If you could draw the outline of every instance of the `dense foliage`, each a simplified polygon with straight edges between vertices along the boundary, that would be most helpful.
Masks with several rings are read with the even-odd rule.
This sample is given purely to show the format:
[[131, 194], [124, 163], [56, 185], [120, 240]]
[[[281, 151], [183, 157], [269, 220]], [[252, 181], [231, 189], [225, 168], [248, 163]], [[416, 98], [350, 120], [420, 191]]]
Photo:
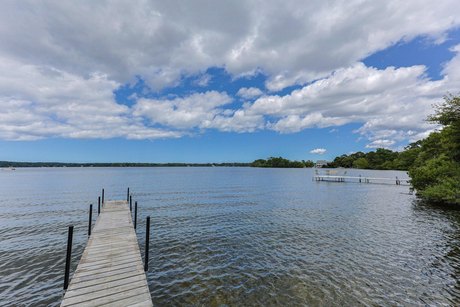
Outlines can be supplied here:
[[254, 161], [249, 165], [252, 167], [258, 167], [279, 168], [294, 168], [313, 167], [314, 163], [310, 160], [306, 161], [302, 160], [303, 161], [291, 161], [287, 159], [285, 159], [281, 157], [270, 157], [268, 160], [260, 159]]
[[440, 124], [444, 127], [441, 131], [432, 133], [425, 139], [417, 143], [412, 150], [418, 154], [413, 164], [409, 169], [409, 173], [413, 187], [417, 190], [417, 194], [426, 200], [439, 203], [460, 205], [460, 97], [450, 96], [445, 96], [444, 103], [437, 105], [435, 114], [429, 117], [428, 121]]
[[349, 168], [372, 169], [381, 169], [385, 170], [388, 169], [407, 170], [412, 164], [416, 157], [412, 152], [405, 151], [401, 152], [397, 152], [386, 149], [380, 148], [375, 151], [366, 153], [362, 152], [358, 152], [347, 155], [345, 154], [335, 158], [332, 162], [329, 163], [325, 166], [330, 168], [340, 167]]

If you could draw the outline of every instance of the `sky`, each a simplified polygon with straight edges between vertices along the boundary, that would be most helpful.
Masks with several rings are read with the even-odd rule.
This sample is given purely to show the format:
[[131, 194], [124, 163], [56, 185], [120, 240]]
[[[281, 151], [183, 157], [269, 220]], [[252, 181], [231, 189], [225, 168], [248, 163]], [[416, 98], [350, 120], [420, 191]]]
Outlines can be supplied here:
[[25, 1], [0, 1], [0, 160], [17, 161], [102, 162], [246, 162], [277, 155], [296, 160], [330, 160], [339, 155], [382, 148], [401, 150], [408, 144], [425, 137], [437, 127], [424, 121], [446, 94], [459, 94], [460, 85], [460, 6], [454, 0], [356, 1], [197, 1]]

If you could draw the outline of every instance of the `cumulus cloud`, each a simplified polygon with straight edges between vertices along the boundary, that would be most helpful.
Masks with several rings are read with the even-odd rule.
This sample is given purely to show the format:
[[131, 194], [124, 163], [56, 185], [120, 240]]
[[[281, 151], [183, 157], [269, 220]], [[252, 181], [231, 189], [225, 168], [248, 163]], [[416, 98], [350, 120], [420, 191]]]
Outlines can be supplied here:
[[223, 112], [222, 115], [219, 115], [210, 120], [205, 121], [201, 126], [203, 128], [211, 128], [227, 132], [255, 132], [253, 131], [264, 129], [265, 125], [265, 118], [261, 115], [247, 114], [246, 110], [237, 110], [235, 111], [227, 112]]
[[237, 96], [239, 96], [246, 99], [250, 99], [258, 97], [262, 95], [263, 93], [259, 88], [253, 87], [248, 88], [244, 87], [242, 88], [240, 88], [237, 93]]
[[82, 75], [92, 71], [102, 71], [117, 82], [124, 83], [139, 74], [153, 86], [158, 88], [175, 83], [182, 74], [197, 73], [211, 66], [225, 67], [230, 73], [237, 75], [260, 69], [269, 75], [268, 88], [275, 90], [294, 84], [300, 84], [313, 80], [341, 67], [349, 65], [366, 56], [402, 40], [408, 40], [418, 35], [426, 35], [438, 40], [446, 36], [444, 32], [460, 24], [459, 11], [455, 1], [444, 1], [434, 4], [429, 0], [368, 2], [358, 1], [336, 1], [332, 3], [320, 1], [288, 1], [280, 5], [279, 1], [234, 1], [230, 2], [148, 1], [133, 2], [117, 1], [81, 1], [77, 3], [57, 1], [10, 1], [1, 3], [0, 18], [0, 34], [3, 54], [29, 62], [50, 65], [59, 69]]
[[0, 138], [8, 140], [32, 140], [51, 137], [86, 138], [100, 138], [123, 137], [130, 139], [145, 138], [164, 138], [179, 137], [180, 133], [147, 127], [132, 119], [130, 115], [130, 109], [126, 106], [118, 104], [113, 100], [113, 91], [120, 85], [116, 82], [108, 79], [106, 75], [94, 73], [85, 78], [81, 76], [62, 71], [49, 66], [25, 65], [16, 61], [0, 57]]
[[311, 152], [309, 153], [313, 154], [317, 154], [322, 155], [326, 153], [327, 151], [326, 149], [322, 148], [317, 148], [309, 151]]
[[273, 120], [266, 126], [270, 129], [283, 133], [297, 132], [307, 128], [316, 127], [320, 128], [338, 126], [349, 123], [364, 123], [356, 132], [370, 140], [369, 147], [390, 147], [400, 141], [413, 141], [427, 135], [427, 131], [431, 131], [435, 128], [424, 120], [432, 111], [432, 105], [440, 100], [443, 95], [448, 92], [455, 92], [460, 86], [460, 76], [455, 75], [460, 68], [460, 57], [457, 53], [452, 60], [445, 64], [444, 77], [440, 80], [432, 81], [425, 76], [425, 66], [414, 66], [408, 67], [379, 69], [368, 67], [361, 63], [357, 63], [349, 67], [337, 70], [326, 77], [283, 96], [273, 95], [263, 96], [250, 105], [246, 105], [247, 114], [269, 115]]
[[390, 148], [393, 144], [394, 146], [395, 142], [394, 140], [386, 139], [377, 139], [366, 145], [366, 148]]
[[196, 93], [184, 98], [166, 99], [139, 99], [134, 108], [133, 116], [149, 118], [153, 124], [160, 124], [166, 126], [182, 129], [187, 129], [201, 126], [203, 122], [212, 120], [218, 114], [222, 112], [221, 107], [233, 101], [226, 93], [221, 93], [214, 91], [209, 91], [205, 93]]
[[[363, 2], [358, 0], [329, 2], [319, 1], [258, 1], [124, 1], [27, 1], [3, 1], [0, 7], [0, 139], [29, 140], [50, 137], [92, 138], [124, 137], [137, 139], [179, 137], [195, 129], [218, 129], [222, 131], [248, 132], [263, 129], [289, 133], [312, 127], [330, 127], [356, 122], [364, 124], [355, 132], [371, 140], [369, 146], [379, 145], [392, 146], [392, 142], [420, 137], [433, 128], [422, 121], [431, 109], [431, 104], [448, 91], [455, 92], [459, 87], [460, 56], [445, 64], [442, 80], [432, 81], [426, 78], [424, 66], [378, 69], [359, 63], [364, 57], [395, 44], [421, 35], [438, 44], [446, 37], [446, 32], [460, 25], [460, 8], [454, 0], [437, 2], [423, 0]], [[258, 88], [241, 88], [237, 95], [248, 100], [257, 99], [240, 107], [231, 104], [233, 99], [223, 92], [208, 91], [174, 98], [134, 98], [134, 106], [128, 106], [115, 101], [113, 91], [140, 78], [154, 91], [179, 85], [184, 76], [200, 76], [195, 85], [207, 86], [211, 77], [204, 73], [209, 67], [222, 67], [235, 78], [261, 72], [267, 77], [265, 95]], [[301, 85], [300, 89], [282, 96], [274, 93], [292, 85]], [[460, 50], [458, 46], [451, 50], [457, 54]]]

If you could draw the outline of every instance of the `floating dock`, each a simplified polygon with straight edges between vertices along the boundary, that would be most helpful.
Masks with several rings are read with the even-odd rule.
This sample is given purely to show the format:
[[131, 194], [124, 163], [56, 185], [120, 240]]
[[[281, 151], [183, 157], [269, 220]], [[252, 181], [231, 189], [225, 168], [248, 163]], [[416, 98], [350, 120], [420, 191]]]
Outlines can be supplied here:
[[100, 213], [93, 228], [91, 230], [91, 212], [89, 228], [90, 235], [87, 245], [62, 301], [61, 306], [153, 306], [144, 269], [144, 265], [142, 261], [128, 201], [103, 201]]
[[410, 179], [408, 178], [401, 179], [397, 177], [393, 178], [363, 177], [365, 176], [353, 176], [331, 175], [322, 175], [316, 174], [313, 178], [314, 181], [340, 182], [368, 183], [381, 184], [409, 185], [410, 185]]

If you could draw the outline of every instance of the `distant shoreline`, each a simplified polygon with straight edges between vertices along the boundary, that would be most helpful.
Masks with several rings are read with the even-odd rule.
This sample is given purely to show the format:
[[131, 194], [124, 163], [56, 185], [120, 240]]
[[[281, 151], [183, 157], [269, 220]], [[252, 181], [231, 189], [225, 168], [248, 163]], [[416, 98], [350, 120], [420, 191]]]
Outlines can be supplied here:
[[251, 167], [250, 163], [231, 162], [229, 163], [122, 163], [124, 162], [116, 163], [76, 163], [54, 162], [24, 162], [4, 161], [0, 161], [0, 168], [16, 168], [39, 167]]

